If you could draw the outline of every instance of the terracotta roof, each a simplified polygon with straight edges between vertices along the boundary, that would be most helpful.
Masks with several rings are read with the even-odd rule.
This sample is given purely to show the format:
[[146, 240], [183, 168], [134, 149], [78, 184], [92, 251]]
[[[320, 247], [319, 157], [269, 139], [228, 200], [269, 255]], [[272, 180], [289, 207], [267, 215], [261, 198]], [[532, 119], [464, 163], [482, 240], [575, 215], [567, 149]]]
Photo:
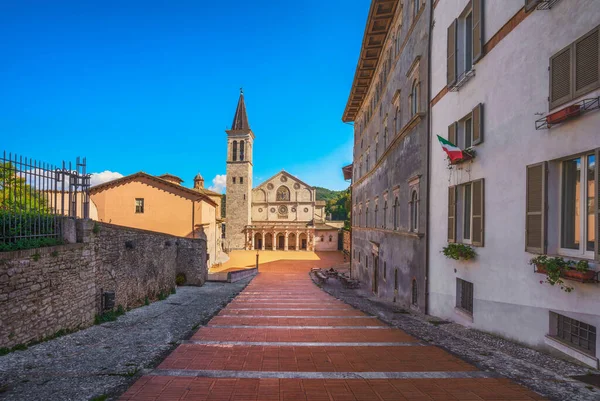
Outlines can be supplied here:
[[94, 194], [118, 186], [134, 181], [138, 181], [145, 180], [148, 185], [153, 185], [158, 188], [169, 192], [175, 195], [184, 197], [191, 200], [200, 200], [205, 201], [214, 206], [218, 206], [208, 195], [203, 192], [184, 187], [178, 184], [175, 184], [162, 178], [164, 175], [159, 177], [148, 174], [144, 172], [139, 172], [134, 174], [100, 184], [90, 188], [90, 194]]
[[177, 176], [168, 173], [158, 176], [158, 178], [165, 179], [165, 180], [170, 179], [172, 179], [181, 183], [182, 182], [184, 182], [184, 180]]
[[223, 194], [204, 188], [199, 188], [201, 189], [194, 189], [194, 191], [204, 194], [208, 196], [222, 196]]
[[315, 223], [314, 228], [315, 226], [315, 230], [338, 230], [342, 227], [338, 227], [331, 225], [330, 225], [327, 223]]
[[245, 103], [244, 98], [243, 90], [240, 90], [240, 95], [238, 103], [232, 125], [231, 130], [241, 131], [245, 131], [250, 130], [249, 122], [248, 121]]
[[353, 169], [353, 164], [351, 164], [344, 167], [342, 167], [342, 169], [344, 180], [348, 180], [352, 179]]
[[351, 90], [343, 116], [341, 121], [348, 122], [354, 121], [368, 93], [369, 88], [375, 76], [375, 72], [389, 31], [399, 2], [398, 0], [372, 0], [370, 9], [363, 38], [361, 50]]

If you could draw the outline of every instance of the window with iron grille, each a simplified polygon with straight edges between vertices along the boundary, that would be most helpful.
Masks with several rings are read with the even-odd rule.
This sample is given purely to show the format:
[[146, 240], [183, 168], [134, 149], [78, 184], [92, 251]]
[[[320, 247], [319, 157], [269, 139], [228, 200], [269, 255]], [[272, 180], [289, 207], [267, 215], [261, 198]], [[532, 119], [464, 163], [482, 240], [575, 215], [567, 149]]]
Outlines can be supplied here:
[[473, 283], [468, 282], [464, 280], [457, 278], [456, 285], [456, 307], [457, 307], [469, 313], [469, 314], [473, 314]]
[[596, 352], [596, 327], [574, 319], [552, 312], [550, 312], [551, 316], [551, 320], [555, 325], [554, 330], [550, 329], [552, 334], [559, 339], [583, 351], [584, 352], [595, 356]]
[[142, 198], [136, 198], [135, 201], [135, 213], [144, 213], [144, 199]]
[[411, 293], [412, 299], [412, 303], [413, 305], [417, 305], [418, 301], [418, 288], [416, 279], [413, 279], [412, 282], [412, 295]]

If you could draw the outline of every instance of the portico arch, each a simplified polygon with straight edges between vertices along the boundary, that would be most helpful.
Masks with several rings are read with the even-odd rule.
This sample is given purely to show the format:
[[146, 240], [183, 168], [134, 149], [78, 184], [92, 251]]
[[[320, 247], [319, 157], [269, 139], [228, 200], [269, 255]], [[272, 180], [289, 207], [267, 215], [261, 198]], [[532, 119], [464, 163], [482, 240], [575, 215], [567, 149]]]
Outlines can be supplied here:
[[307, 250], [308, 248], [308, 237], [306, 233], [301, 233], [299, 236], [299, 244], [300, 250]]
[[273, 241], [273, 237], [271, 233], [267, 233], [265, 236], [265, 248], [270, 250], [271, 248], [272, 250]]
[[296, 250], [296, 234], [294, 233], [290, 233], [288, 236], [288, 250]]
[[279, 250], [284, 250], [285, 248], [285, 234], [283, 233], [278, 233], [276, 237], [277, 237], [276, 249]]
[[254, 249], [258, 249], [258, 250], [262, 249], [262, 234], [260, 233], [256, 233], [254, 236]]

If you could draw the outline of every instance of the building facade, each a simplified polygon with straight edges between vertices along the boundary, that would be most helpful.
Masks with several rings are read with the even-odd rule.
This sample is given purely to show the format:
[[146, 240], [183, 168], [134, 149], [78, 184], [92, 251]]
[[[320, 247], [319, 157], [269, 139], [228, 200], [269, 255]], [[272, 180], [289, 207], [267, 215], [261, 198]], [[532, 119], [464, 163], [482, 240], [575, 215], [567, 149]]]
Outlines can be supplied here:
[[380, 297], [426, 311], [426, 250], [427, 232], [428, 104], [429, 33], [431, 1], [373, 0], [371, 5], [355, 77], [342, 121], [354, 123], [354, 143], [352, 173], [352, 226], [351, 275], [366, 283]]
[[[437, 2], [433, 12], [431, 63], [431, 190], [429, 216], [433, 228], [429, 234], [429, 310], [431, 314], [540, 348], [565, 353], [597, 368], [600, 339], [595, 332], [600, 326], [600, 289], [597, 275], [586, 283], [564, 280], [568, 292], [547, 283], [544, 275], [528, 262], [538, 255], [558, 256], [575, 261], [588, 261], [592, 269], [598, 269], [599, 243], [598, 161], [600, 144], [600, 69], [600, 8], [596, 1], [446, 0]], [[437, 142], [437, 134], [463, 149], [474, 150], [464, 163], [450, 165]], [[450, 244], [461, 244], [475, 249], [476, 257], [470, 260], [447, 259], [441, 251]]]
[[189, 238], [201, 238], [207, 240], [207, 263], [210, 268], [222, 254], [220, 207], [221, 195], [204, 188], [204, 181], [200, 174], [194, 178], [194, 189], [184, 187], [180, 178], [170, 174], [155, 176], [140, 172], [98, 185], [90, 189], [91, 210], [95, 210], [98, 221], [124, 226], [169, 234]]
[[325, 219], [325, 202], [316, 200], [316, 189], [283, 170], [254, 188], [252, 188], [253, 147], [254, 135], [249, 126], [243, 91], [239, 98], [231, 130], [226, 131], [228, 138], [227, 167], [225, 249], [230, 250], [242, 249], [247, 250], [298, 250], [317, 251], [338, 250], [340, 228]]

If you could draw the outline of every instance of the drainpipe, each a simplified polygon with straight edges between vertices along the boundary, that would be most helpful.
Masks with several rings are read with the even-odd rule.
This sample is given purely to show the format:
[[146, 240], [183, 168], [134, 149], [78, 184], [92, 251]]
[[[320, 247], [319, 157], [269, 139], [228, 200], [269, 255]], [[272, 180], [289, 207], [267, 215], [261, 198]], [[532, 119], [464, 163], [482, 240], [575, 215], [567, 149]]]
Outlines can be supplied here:
[[425, 250], [425, 280], [426, 288], [424, 313], [429, 314], [429, 257], [429, 249], [430, 241], [429, 237], [430, 231], [430, 221], [429, 217], [430, 211], [430, 196], [431, 178], [430, 165], [431, 143], [431, 105], [430, 101], [431, 97], [431, 55], [432, 41], [433, 19], [433, 4], [434, 0], [430, 0], [429, 3], [428, 40], [427, 77], [427, 108], [428, 112], [427, 119], [427, 141], [426, 164], [425, 163], [427, 181], [426, 190], [426, 215]]

